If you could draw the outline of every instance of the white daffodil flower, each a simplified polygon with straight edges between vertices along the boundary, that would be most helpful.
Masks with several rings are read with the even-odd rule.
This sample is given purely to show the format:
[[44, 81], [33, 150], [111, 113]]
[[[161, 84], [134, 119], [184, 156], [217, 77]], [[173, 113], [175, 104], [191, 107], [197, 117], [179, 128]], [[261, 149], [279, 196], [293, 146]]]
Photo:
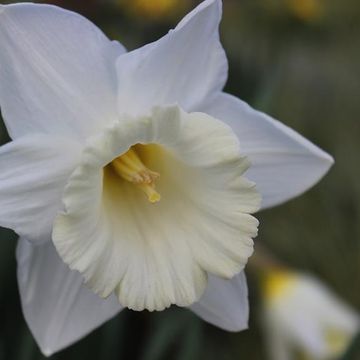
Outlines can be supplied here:
[[[221, 19], [221, 0], [207, 0], [202, 3], [160, 40], [128, 53], [120, 43], [108, 40], [98, 28], [79, 15], [53, 6], [29, 4], [0, 5], [0, 106], [12, 142], [0, 148], [0, 224], [15, 230], [20, 236], [17, 252], [19, 288], [26, 320], [43, 352], [48, 355], [71, 344], [126, 307], [137, 310], [161, 310], [171, 305], [188, 306], [203, 319], [224, 329], [236, 331], [246, 328], [248, 315], [246, 279], [242, 271], [252, 251], [258, 223], [250, 214], [259, 209], [259, 192], [263, 199], [262, 208], [274, 206], [302, 193], [320, 179], [333, 163], [330, 156], [290, 129], [232, 96], [222, 92], [227, 76], [227, 60], [219, 39], [218, 27]], [[242, 176], [251, 163], [247, 174], [249, 181]]]
[[336, 359], [345, 352], [356, 332], [360, 330], [360, 319], [357, 313], [335, 295], [317, 279], [305, 274], [292, 272], [283, 269], [268, 271], [264, 283], [264, 327], [270, 358], [274, 360], [293, 360], [297, 359], [316, 360], [329, 360]]

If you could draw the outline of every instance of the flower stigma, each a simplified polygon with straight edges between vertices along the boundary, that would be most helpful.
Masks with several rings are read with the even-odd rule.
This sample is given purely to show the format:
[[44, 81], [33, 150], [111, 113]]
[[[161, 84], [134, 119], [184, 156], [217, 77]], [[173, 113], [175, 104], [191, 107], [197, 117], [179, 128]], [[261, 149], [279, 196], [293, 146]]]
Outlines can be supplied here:
[[155, 190], [155, 180], [159, 178], [160, 174], [147, 168], [141, 160], [135, 149], [132, 146], [128, 151], [111, 162], [111, 164], [116, 173], [125, 180], [132, 183], [145, 193], [150, 203], [157, 203], [161, 198], [160, 194]]

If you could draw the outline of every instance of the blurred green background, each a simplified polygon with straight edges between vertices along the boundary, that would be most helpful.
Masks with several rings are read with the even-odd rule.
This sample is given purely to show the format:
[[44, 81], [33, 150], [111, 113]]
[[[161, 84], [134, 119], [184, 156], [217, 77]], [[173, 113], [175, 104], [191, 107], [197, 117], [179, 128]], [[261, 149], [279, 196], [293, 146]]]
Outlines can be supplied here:
[[[236, 95], [295, 129], [333, 155], [336, 161], [335, 166], [319, 185], [301, 197], [281, 206], [257, 214], [261, 224], [257, 242], [262, 243], [288, 265], [311, 272], [320, 278], [353, 307], [360, 310], [360, 118], [360, 43], [360, 2], [356, 0], [225, 0], [223, 21], [221, 26], [222, 40], [230, 62], [229, 80], [226, 90]], [[260, 325], [258, 278], [248, 270], [251, 307], [250, 330], [235, 334], [225, 332], [203, 322], [188, 311], [174, 308], [161, 313], [133, 312], [127, 310], [72, 347], [51, 357], [58, 360], [85, 359], [132, 359], [151, 360], [172, 359], [181, 360], [204, 359], [267, 359]], [[110, 37], [119, 40], [130, 50], [159, 38], [199, 1], [183, 0], [144, 1], [132, 0], [103, 0], [63, 1], [47, 1], [78, 12], [92, 20]], [[8, 230], [0, 229], [1, 244], [0, 261], [0, 359], [13, 360], [28, 360], [43, 359], [23, 319], [16, 282], [16, 267], [14, 253], [17, 235]], [[359, 346], [355, 346], [346, 359], [360, 359]], [[4, 144], [9, 138], [1, 124], [0, 139]]]

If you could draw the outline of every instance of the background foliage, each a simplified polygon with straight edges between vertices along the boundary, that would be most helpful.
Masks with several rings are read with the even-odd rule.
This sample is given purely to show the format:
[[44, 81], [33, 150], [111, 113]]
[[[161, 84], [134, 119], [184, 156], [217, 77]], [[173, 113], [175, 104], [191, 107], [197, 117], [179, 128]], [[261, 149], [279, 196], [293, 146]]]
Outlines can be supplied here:
[[[360, 2], [356, 0], [225, 0], [222, 27], [222, 40], [230, 61], [230, 73], [227, 90], [239, 96], [254, 106], [269, 113], [295, 129], [332, 154], [336, 160], [336, 165], [321, 183], [303, 196], [277, 208], [259, 213], [261, 223], [258, 241], [264, 244], [282, 260], [291, 266], [314, 273], [355, 308], [360, 309], [360, 180], [359, 152], [360, 148], [360, 66]], [[227, 333], [204, 323], [188, 311], [174, 308], [161, 313], [138, 313], [125, 311], [77, 344], [50, 358], [59, 360], [84, 359], [133, 359], [150, 360], [173, 359], [180, 360], [203, 359], [266, 359], [260, 325], [259, 298], [256, 277], [249, 272], [251, 311], [250, 330], [235, 334]], [[59, 0], [52, 3], [80, 12], [97, 24], [109, 37], [119, 39], [130, 50], [164, 35], [197, 2], [189, 0], [142, 1], [138, 0], [99, 0], [63, 1]], [[28, 360], [43, 359], [32, 338], [22, 316], [16, 282], [16, 266], [14, 256], [16, 234], [0, 228], [1, 247], [0, 258], [0, 359]], [[347, 359], [360, 359], [359, 346], [355, 343], [347, 355]], [[0, 139], [2, 143], [8, 141], [5, 129], [1, 126]]]

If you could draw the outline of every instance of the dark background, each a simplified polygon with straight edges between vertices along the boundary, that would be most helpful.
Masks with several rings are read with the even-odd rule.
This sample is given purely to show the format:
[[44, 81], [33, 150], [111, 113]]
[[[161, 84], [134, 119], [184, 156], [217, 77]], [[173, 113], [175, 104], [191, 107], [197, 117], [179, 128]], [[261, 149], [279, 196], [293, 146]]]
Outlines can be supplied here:
[[[335, 166], [319, 185], [301, 197], [281, 206], [257, 214], [261, 224], [257, 242], [263, 244], [282, 261], [296, 269], [310, 271], [321, 279], [340, 296], [355, 308], [360, 309], [360, 163], [359, 159], [360, 141], [360, 45], [360, 2], [356, 0], [225, 0], [222, 27], [222, 40], [230, 62], [230, 72], [227, 90], [292, 127], [333, 155], [336, 161]], [[85, 359], [133, 359], [150, 360], [173, 359], [181, 360], [202, 359], [245, 359], [264, 360], [266, 356], [260, 326], [260, 298], [256, 276], [250, 272], [248, 276], [250, 290], [251, 312], [250, 330], [235, 334], [224, 332], [201, 321], [189, 311], [175, 308], [159, 313], [138, 313], [125, 310], [118, 316], [72, 347], [51, 357], [58, 360]], [[199, 1], [181, 0], [146, 1], [130, 0], [114, 0], [62, 1], [51, 1], [65, 8], [75, 10], [92, 20], [111, 38], [118, 39], [130, 50], [159, 38]], [[1, 247], [0, 258], [0, 360], [28, 360], [43, 359], [23, 319], [16, 282], [16, 267], [14, 255], [16, 234], [0, 228]], [[3, 125], [0, 131], [1, 143], [9, 141]], [[360, 352], [355, 349], [346, 359], [360, 359]]]

